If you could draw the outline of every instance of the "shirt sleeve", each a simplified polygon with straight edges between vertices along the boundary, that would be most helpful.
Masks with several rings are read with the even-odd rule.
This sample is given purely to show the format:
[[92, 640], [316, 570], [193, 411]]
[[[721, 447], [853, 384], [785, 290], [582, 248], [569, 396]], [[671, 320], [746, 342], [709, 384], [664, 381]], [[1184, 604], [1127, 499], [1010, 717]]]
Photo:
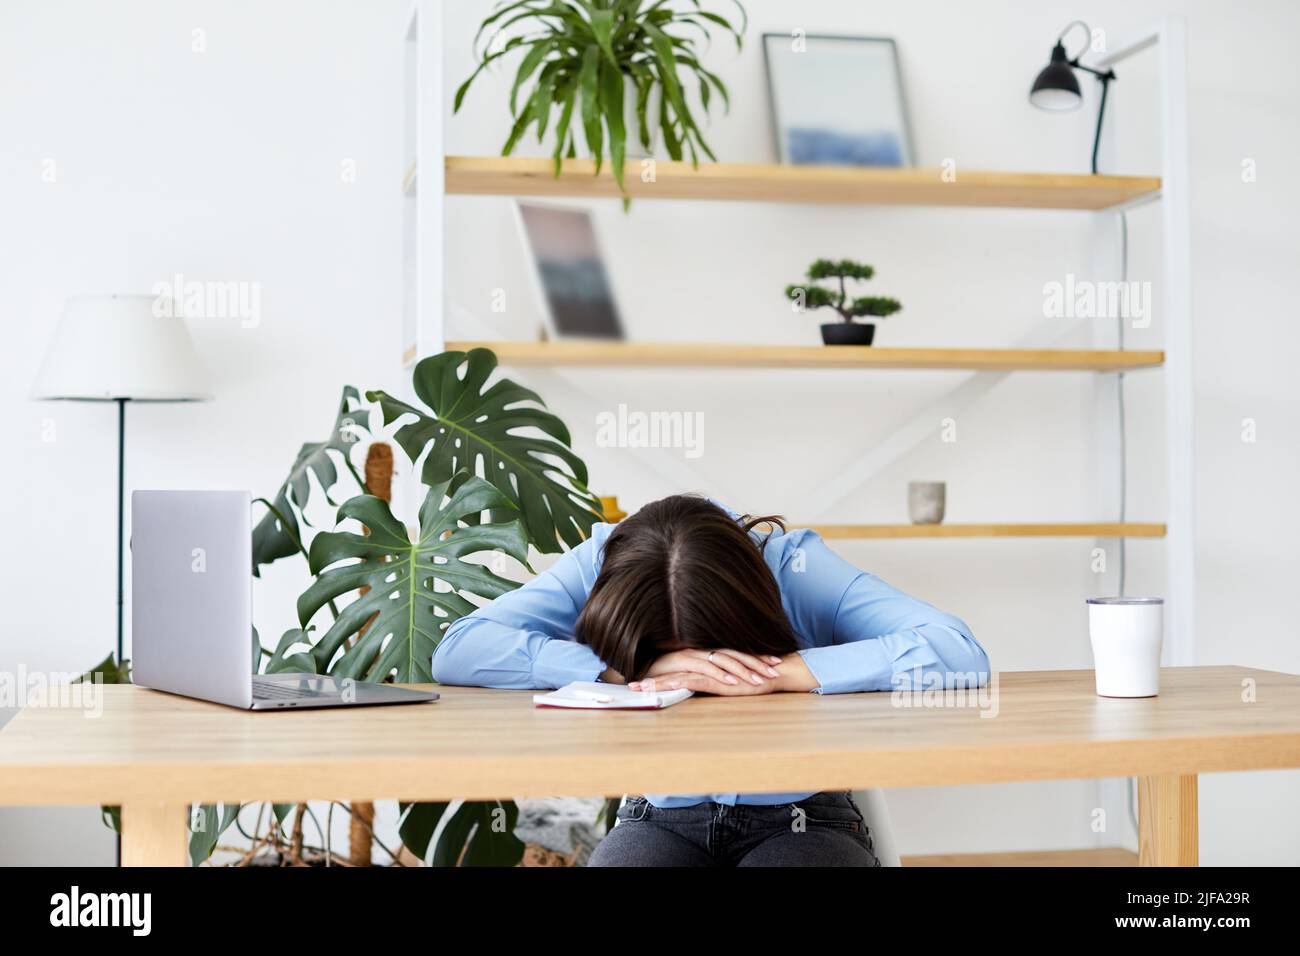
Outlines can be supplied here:
[[784, 548], [778, 576], [792, 624], [814, 645], [798, 652], [819, 684], [816, 693], [839, 693], [937, 687], [975, 687], [987, 684], [989, 669], [988, 657], [964, 622], [898, 590], [872, 574], [864, 573], [833, 553], [813, 531], [797, 531], [788, 536], [794, 540]]
[[564, 555], [549, 569], [517, 589], [499, 597], [450, 625], [433, 654], [431, 668], [434, 680], [444, 684], [520, 689], [553, 689], [575, 681], [595, 681], [607, 667], [590, 648], [575, 641], [575, 622], [590, 592], [598, 569], [599, 548], [605, 535], [593, 536]]

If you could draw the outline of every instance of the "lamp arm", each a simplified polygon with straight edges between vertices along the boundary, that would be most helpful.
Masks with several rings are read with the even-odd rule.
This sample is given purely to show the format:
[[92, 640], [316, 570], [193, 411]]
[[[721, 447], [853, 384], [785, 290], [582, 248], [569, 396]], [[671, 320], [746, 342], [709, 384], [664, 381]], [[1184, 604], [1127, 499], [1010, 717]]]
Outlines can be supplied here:
[[1076, 27], [1082, 27], [1087, 35], [1087, 39], [1083, 48], [1076, 56], [1075, 60], [1085, 52], [1092, 38], [1092, 33], [1091, 29], [1087, 23], [1081, 20], [1074, 20], [1065, 26], [1058, 36], [1057, 42], [1062, 44], [1065, 37]]
[[1102, 72], [1081, 63], [1078, 57], [1069, 61], [1071, 67], [1086, 72], [1103, 80], [1112, 80], [1117, 77], [1112, 68]]
[[[1097, 160], [1109, 82], [1117, 78], [1112, 68], [1101, 71], [1081, 63], [1081, 57], [1088, 47], [1086, 43], [1084, 49], [1074, 57], [1068, 61], [1072, 68], [1091, 74], [1101, 81], [1102, 89], [1091, 161], [1091, 172], [1097, 174]], [[1068, 24], [1057, 37], [1059, 44], [1074, 27], [1082, 27], [1090, 40], [1093, 33], [1087, 23], [1081, 20], [1075, 20]]]
[[[1081, 63], [1081, 56], [1088, 51], [1092, 40], [1092, 31], [1088, 24], [1081, 20], [1073, 20], [1058, 35], [1049, 67], [1055, 66], [1063, 62], [1072, 69], [1093, 75], [1101, 82], [1102, 88], [1091, 160], [1091, 173], [1098, 174], [1097, 161], [1109, 83], [1117, 77], [1111, 68], [1102, 71]], [[1087, 38], [1084, 45], [1072, 59], [1065, 50], [1064, 39], [1076, 28], [1083, 28]], [[1078, 94], [1077, 83], [1071, 82], [1068, 92]], [[1040, 76], [1040, 82], [1047, 73], [1046, 69]], [[1033, 94], [1031, 90], [1031, 102]]]
[[[1072, 58], [1068, 60], [1070, 67], [1086, 72], [1104, 80], [1116, 79], [1112, 69], [1101, 71], [1081, 63], [1081, 57], [1087, 50], [1088, 45], [1086, 42], [1084, 48]], [[1061, 43], [1071, 30], [1076, 26], [1082, 27], [1090, 40], [1092, 35], [1091, 29], [1087, 23], [1081, 20], [1075, 20], [1066, 26], [1059, 35], [1057, 42]]]

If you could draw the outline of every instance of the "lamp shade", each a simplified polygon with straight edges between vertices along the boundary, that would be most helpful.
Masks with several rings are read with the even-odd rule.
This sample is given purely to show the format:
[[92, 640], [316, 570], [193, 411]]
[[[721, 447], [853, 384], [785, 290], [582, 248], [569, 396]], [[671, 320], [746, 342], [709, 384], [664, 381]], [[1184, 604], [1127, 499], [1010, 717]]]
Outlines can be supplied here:
[[1061, 112], [1078, 109], [1082, 102], [1082, 93], [1073, 68], [1069, 61], [1063, 44], [1058, 41], [1052, 52], [1049, 63], [1038, 75], [1032, 87], [1029, 98], [1032, 105], [1042, 109]]
[[33, 398], [46, 399], [108, 401], [120, 399], [166, 402], [211, 400], [207, 375], [197, 357], [184, 321], [158, 297], [146, 295], [95, 295], [69, 298], [36, 380]]

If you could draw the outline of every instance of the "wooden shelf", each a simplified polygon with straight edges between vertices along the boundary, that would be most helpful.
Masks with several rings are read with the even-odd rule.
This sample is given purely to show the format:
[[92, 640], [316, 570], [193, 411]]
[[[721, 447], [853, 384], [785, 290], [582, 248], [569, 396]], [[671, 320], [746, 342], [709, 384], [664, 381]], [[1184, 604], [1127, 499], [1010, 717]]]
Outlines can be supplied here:
[[[625, 163], [625, 180], [628, 196], [639, 199], [678, 199], [768, 202], [1099, 210], [1158, 195], [1161, 185], [1160, 177], [1071, 174], [957, 171], [956, 181], [945, 181], [939, 169], [893, 169], [763, 164], [701, 164], [698, 169], [685, 162], [656, 161], [654, 182], [643, 182], [640, 160]], [[597, 176], [593, 160], [565, 160], [557, 179], [551, 159], [503, 157], [450, 157], [446, 157], [446, 194], [553, 197], [617, 197], [619, 193], [607, 163]]]
[[1152, 368], [1163, 364], [1164, 352], [1123, 350], [882, 348], [862, 346], [784, 346], [694, 343], [642, 343], [575, 341], [543, 342], [505, 341], [447, 342], [447, 350], [468, 350], [479, 346], [495, 351], [502, 364], [524, 367], [687, 367], [821, 369], [1016, 370], [1031, 371], [1110, 371]]
[[1166, 525], [1157, 523], [1031, 523], [1009, 524], [948, 524], [926, 525], [900, 524], [802, 524], [792, 521], [790, 528], [809, 527], [826, 539], [982, 538], [991, 537], [1076, 537], [1099, 538], [1111, 537], [1144, 538], [1163, 538], [1166, 533]]

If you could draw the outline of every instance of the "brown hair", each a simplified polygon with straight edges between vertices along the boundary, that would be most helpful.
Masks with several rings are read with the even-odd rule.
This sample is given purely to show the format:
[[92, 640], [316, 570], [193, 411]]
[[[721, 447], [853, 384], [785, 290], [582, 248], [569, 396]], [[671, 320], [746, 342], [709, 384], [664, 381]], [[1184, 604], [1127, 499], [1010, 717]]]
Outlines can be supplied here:
[[592, 648], [604, 662], [628, 680], [639, 679], [659, 655], [681, 648], [727, 648], [754, 654], [786, 655], [798, 649], [795, 634], [782, 606], [779, 588], [762, 555], [763, 541], [756, 541], [748, 532], [765, 523], [785, 530], [779, 516], [742, 517], [739, 522], [712, 502], [697, 496], [675, 495], [648, 504], [615, 527], [604, 544], [602, 568], [576, 624], [576, 639]]

